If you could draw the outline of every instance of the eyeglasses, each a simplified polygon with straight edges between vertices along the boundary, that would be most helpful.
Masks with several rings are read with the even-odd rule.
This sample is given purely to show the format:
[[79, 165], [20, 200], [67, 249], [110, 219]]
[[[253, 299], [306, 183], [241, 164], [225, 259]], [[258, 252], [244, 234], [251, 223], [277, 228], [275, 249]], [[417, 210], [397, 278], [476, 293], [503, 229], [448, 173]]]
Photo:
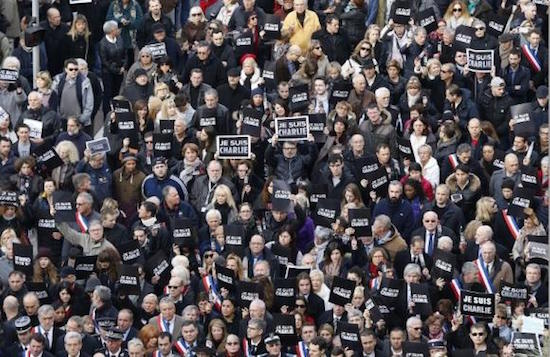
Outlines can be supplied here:
[[484, 336], [486, 334], [483, 332], [478, 332], [480, 333], [475, 332], [474, 333], [470, 333], [471, 336], [476, 337], [480, 336]]
[[256, 20], [257, 18], [257, 16], [252, 16], [248, 19], [252, 20]]
[[203, 14], [199, 13], [195, 13], [190, 15], [193, 17], [201, 16]]
[[497, 318], [502, 319], [507, 319], [507, 317], [505, 316], [498, 316], [497, 314]]
[[204, 258], [207, 259], [211, 258], [215, 255], [211, 253], [207, 253], [209, 254], [206, 254], [205, 253]]
[[146, 144], [151, 144], [154, 142], [152, 141], [145, 141]]
[[78, 68], [67, 68], [67, 70], [72, 71], [78, 71]]
[[477, 26], [476, 31], [483, 31], [487, 28], [483, 27], [478, 27]]
[[422, 327], [413, 327], [414, 330], [417, 331], [422, 329]]
[[215, 27], [209, 27], [208, 29], [212, 31], [214, 31], [218, 29]]
[[169, 289], [177, 289], [180, 287], [178, 286], [168, 286]]
[[441, 70], [441, 73], [448, 73], [451, 71], [445, 70]]
[[239, 342], [226, 342], [226, 345], [239, 345]]
[[455, 8], [454, 7], [453, 12], [462, 12], [462, 8]]
[[301, 304], [296, 304], [296, 308], [305, 308], [306, 306], [307, 305]]
[[361, 47], [361, 50], [368, 51], [372, 50], [370, 49], [372, 48], [365, 47]]
[[437, 221], [435, 220], [424, 220], [425, 223], [434, 223]]

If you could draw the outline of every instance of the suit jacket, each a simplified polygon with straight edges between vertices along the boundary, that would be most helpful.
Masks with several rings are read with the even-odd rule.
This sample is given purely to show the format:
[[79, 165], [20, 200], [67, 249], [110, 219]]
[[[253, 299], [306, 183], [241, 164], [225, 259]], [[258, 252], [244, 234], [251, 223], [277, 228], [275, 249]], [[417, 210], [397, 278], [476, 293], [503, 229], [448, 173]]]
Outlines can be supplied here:
[[[531, 77], [530, 71], [527, 67], [520, 65], [516, 71], [513, 80], [512, 78], [512, 74], [509, 66], [501, 70], [501, 78], [505, 79], [506, 85], [506, 90], [514, 100], [516, 103], [527, 102], [527, 94], [529, 90], [529, 81]], [[516, 85], [521, 87], [519, 89], [515, 89]]]
[[127, 342], [137, 337], [139, 332], [136, 328], [132, 327], [130, 327], [129, 331], [126, 337], [123, 342], [123, 348], [127, 348]]
[[316, 294], [312, 292], [308, 295], [307, 302], [307, 307], [306, 314], [312, 317], [317, 320], [325, 311], [325, 309], [324, 300]]
[[[396, 274], [399, 279], [403, 279], [403, 274], [404, 268], [408, 265], [406, 264], [412, 263], [411, 254], [410, 249], [406, 249], [397, 253], [395, 257], [394, 266]], [[432, 258], [427, 254], [423, 252], [422, 255], [424, 259], [425, 266], [421, 267], [426, 267], [430, 271], [433, 264]]]
[[[57, 347], [58, 349], [60, 342], [64, 347], [64, 343], [58, 341], [63, 341], [65, 333], [61, 330], [55, 327], [54, 326], [53, 333], [53, 340], [49, 342], [49, 348], [48, 348], [44, 350], [52, 353], [56, 353], [58, 351]], [[35, 329], [36, 334], [37, 333], [41, 333], [42, 332], [38, 330], [38, 325]]]
[[[316, 320], [317, 324], [317, 326], [320, 326], [326, 323], [330, 324], [336, 328], [337, 327], [334, 323], [334, 320], [333, 309], [326, 311], [320, 315], [314, 316]], [[347, 322], [347, 312], [345, 312], [342, 316], [339, 321], [343, 322]]]
[[[181, 330], [183, 322], [183, 318], [177, 315], [175, 315], [174, 326], [172, 336], [173, 334], [173, 340], [176, 341], [181, 337]], [[149, 320], [149, 324], [151, 324], [157, 327], [158, 329], [158, 317], [160, 317], [160, 314]]]
[[[441, 232], [436, 228], [434, 250], [437, 246], [437, 243], [439, 238], [443, 236], [449, 236], [453, 241], [453, 253], [458, 253], [459, 239], [453, 230], [448, 227], [441, 225]], [[416, 236], [420, 236], [426, 239], [426, 230], [423, 226], [413, 231], [411, 237]]]
[[[61, 352], [57, 354], [57, 356], [62, 357], [68, 357], [68, 353], [66, 352]], [[80, 356], [81, 357], [91, 357], [91, 355], [87, 353], [83, 352], [82, 351], [81, 349]]]
[[490, 276], [492, 278], [493, 284], [495, 291], [500, 291], [500, 288], [503, 281], [510, 283], [514, 283], [514, 275], [511, 267], [509, 263], [497, 258], [494, 263]]

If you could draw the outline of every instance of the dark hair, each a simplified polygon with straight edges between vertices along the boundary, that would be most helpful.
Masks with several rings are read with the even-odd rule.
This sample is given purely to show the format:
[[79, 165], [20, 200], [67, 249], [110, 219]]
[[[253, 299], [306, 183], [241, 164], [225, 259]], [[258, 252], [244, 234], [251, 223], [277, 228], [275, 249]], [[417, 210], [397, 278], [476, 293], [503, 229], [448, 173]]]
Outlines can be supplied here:
[[416, 195], [418, 198], [420, 202], [424, 201], [425, 195], [420, 182], [410, 178], [409, 177], [403, 186], [409, 185], [410, 186], [414, 188]]
[[315, 336], [309, 343], [318, 346], [319, 346], [320, 350], [326, 350], [327, 346], [326, 342], [325, 341], [322, 337], [318, 336]]
[[343, 156], [340, 154], [330, 154], [328, 157], [327, 163], [330, 164], [332, 163], [343, 162]]
[[409, 166], [409, 174], [411, 170], [412, 171], [418, 171], [422, 172], [422, 168], [420, 164], [416, 162], [411, 162]]
[[455, 171], [459, 170], [466, 173], [467, 174], [471, 173], [470, 172], [470, 170], [469, 166], [465, 165], [461, 163], [459, 164], [458, 164], [455, 170]]
[[143, 201], [142, 204], [144, 208], [147, 212], [151, 213], [152, 216], [155, 216], [157, 213], [157, 206], [153, 203], [149, 201]]
[[339, 17], [337, 15], [333, 14], [330, 14], [326, 16], [325, 23], [328, 24], [332, 22], [334, 20], [338, 20], [339, 22]]
[[451, 84], [447, 89], [450, 95], [455, 95], [461, 97], [463, 96], [462, 91], [459, 86], [455, 84]]
[[30, 128], [27, 124], [23, 123], [18, 123], [15, 128], [15, 132], [16, 132], [21, 128], [25, 128], [29, 130], [30, 130]]
[[443, 123], [440, 130], [444, 133], [447, 138], [452, 138], [455, 134], [455, 127], [456, 129], [454, 122], [447, 121]]
[[168, 332], [161, 332], [159, 336], [158, 335], [157, 339], [164, 338], [168, 338], [170, 343], [172, 342], [172, 334]]
[[78, 64], [76, 60], [77, 59], [71, 58], [64, 60], [64, 68], [65, 68], [70, 64], [78, 66]]

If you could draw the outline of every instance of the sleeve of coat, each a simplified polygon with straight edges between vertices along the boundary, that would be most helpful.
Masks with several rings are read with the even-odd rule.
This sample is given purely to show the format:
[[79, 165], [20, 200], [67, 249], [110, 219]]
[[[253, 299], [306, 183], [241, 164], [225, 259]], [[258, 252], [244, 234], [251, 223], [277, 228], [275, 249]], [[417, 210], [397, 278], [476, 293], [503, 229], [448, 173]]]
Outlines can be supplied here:
[[80, 233], [71, 228], [70, 228], [68, 224], [64, 222], [60, 222], [62, 223], [57, 223], [56, 226], [59, 231], [64, 237], [67, 241], [74, 245], [76, 245], [83, 246], [83, 242], [87, 239], [88, 239], [88, 235], [86, 234]]

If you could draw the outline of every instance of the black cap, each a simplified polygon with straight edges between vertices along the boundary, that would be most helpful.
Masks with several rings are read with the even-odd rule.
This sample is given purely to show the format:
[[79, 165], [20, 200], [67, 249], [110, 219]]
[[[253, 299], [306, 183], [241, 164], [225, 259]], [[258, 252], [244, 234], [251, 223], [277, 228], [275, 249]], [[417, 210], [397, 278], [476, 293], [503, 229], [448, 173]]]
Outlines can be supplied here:
[[165, 32], [165, 30], [164, 25], [160, 23], [157, 23], [152, 26], [152, 32], [154, 33]]
[[99, 317], [101, 318], [97, 318], [96, 320], [98, 327], [99, 327], [105, 330], [109, 330], [113, 328], [116, 324], [116, 319], [112, 317]]
[[501, 189], [507, 188], [513, 190], [515, 186], [515, 182], [513, 179], [508, 177], [503, 180], [501, 187]]
[[161, 157], [155, 157], [153, 162], [153, 166], [157, 165], [158, 164], [165, 164], [166, 166], [167, 162], [167, 159], [165, 157], [159, 156]]
[[549, 93], [548, 87], [543, 85], [542, 85], [538, 87], [536, 91], [536, 97], [539, 98], [547, 98]]
[[67, 266], [66, 266], [62, 268], [60, 274], [61, 278], [65, 278], [69, 276], [70, 275], [76, 275], [76, 271], [73, 267]]
[[230, 77], [240, 77], [240, 69], [237, 67], [233, 67], [227, 71], [227, 75]]
[[17, 333], [23, 333], [27, 331], [31, 328], [31, 321], [30, 317], [26, 316], [18, 317], [15, 321], [15, 326]]
[[124, 335], [122, 331], [116, 327], [114, 327], [109, 330], [108, 330], [106, 334], [106, 338], [110, 340], [122, 340], [124, 337]]
[[146, 76], [148, 75], [146, 70], [142, 68], [137, 68], [134, 72], [134, 78], [138, 78], [140, 76], [144, 76], [142, 75]]
[[376, 68], [377, 63], [376, 62], [375, 60], [371, 58], [367, 58], [367, 59], [363, 61], [362, 68], [363, 69], [367, 69]]

